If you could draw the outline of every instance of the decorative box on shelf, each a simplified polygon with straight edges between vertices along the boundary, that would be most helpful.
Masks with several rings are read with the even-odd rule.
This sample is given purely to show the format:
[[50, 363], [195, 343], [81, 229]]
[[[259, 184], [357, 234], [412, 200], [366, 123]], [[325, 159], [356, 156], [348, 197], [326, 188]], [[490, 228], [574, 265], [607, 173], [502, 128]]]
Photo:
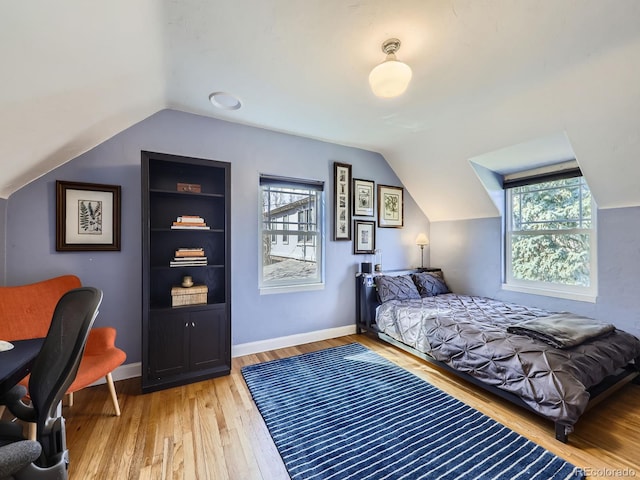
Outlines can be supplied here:
[[201, 193], [201, 185], [199, 184], [195, 184], [178, 182], [177, 185], [177, 191], [182, 192]]
[[195, 285], [190, 287], [175, 286], [171, 288], [172, 307], [189, 305], [206, 304], [207, 300], [208, 289], [207, 285]]

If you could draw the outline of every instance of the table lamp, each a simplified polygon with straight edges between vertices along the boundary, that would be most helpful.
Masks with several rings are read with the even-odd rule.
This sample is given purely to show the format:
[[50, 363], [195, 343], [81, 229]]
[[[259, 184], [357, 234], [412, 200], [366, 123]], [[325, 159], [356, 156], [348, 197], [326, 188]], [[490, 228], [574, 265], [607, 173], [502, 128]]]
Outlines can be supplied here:
[[417, 236], [416, 241], [416, 245], [420, 246], [421, 252], [421, 268], [424, 268], [423, 258], [424, 250], [425, 245], [429, 244], [426, 234], [422, 233], [421, 233]]

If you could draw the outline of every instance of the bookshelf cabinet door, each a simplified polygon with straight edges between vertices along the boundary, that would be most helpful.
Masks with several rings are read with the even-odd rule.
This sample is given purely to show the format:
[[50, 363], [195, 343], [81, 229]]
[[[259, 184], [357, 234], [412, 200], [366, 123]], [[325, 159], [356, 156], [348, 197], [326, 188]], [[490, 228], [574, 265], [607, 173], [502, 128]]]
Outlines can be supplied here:
[[157, 380], [178, 375], [187, 371], [188, 336], [187, 321], [184, 316], [178, 312], [154, 312], [150, 318], [148, 335], [149, 339], [149, 369], [148, 374], [151, 380]]
[[212, 368], [216, 368], [227, 363], [227, 348], [226, 307], [224, 304], [204, 311], [194, 312], [191, 314], [190, 347], [190, 369], [195, 370]]

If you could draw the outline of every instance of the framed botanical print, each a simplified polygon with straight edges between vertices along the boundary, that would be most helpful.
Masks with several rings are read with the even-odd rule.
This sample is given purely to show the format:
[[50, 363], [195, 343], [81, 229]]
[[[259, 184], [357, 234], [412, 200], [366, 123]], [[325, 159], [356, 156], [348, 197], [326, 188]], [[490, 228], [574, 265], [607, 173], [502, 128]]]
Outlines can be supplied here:
[[373, 254], [375, 250], [375, 221], [370, 221], [354, 220], [354, 254]]
[[360, 216], [373, 217], [375, 213], [374, 209], [375, 199], [374, 191], [375, 185], [373, 181], [353, 178], [353, 216]]
[[378, 185], [378, 227], [384, 227], [403, 228], [403, 188], [384, 185]]
[[334, 240], [351, 240], [351, 235], [351, 165], [342, 163], [334, 162]]
[[117, 185], [108, 185], [61, 181], [56, 181], [56, 251], [120, 251], [120, 219], [121, 209], [120, 205], [121, 187]]

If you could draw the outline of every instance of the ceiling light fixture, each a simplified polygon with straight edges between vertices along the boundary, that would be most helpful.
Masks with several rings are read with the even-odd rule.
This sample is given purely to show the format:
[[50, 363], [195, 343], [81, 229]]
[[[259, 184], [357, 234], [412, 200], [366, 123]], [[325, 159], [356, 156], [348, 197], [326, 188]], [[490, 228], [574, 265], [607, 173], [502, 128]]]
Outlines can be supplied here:
[[397, 60], [395, 54], [401, 46], [401, 41], [395, 38], [391, 38], [382, 43], [382, 50], [387, 56], [385, 61], [373, 68], [369, 76], [369, 83], [374, 94], [379, 97], [386, 98], [392, 98], [400, 95], [405, 92], [412, 77], [412, 72], [410, 67], [406, 64]]
[[215, 107], [226, 110], [238, 110], [242, 105], [241, 101], [238, 98], [231, 94], [226, 92], [214, 92], [209, 95], [209, 100]]

